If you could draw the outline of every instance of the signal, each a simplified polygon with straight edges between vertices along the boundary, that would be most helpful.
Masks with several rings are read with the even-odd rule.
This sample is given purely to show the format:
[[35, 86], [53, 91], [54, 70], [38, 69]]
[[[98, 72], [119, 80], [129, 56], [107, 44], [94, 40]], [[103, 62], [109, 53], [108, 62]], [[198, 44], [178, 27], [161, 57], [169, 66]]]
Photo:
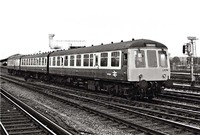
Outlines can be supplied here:
[[187, 46], [185, 45], [183, 45], [183, 54], [185, 54], [187, 50]]
[[191, 44], [189, 43], [185, 43], [187, 44], [183, 45], [183, 54], [187, 54], [190, 55], [192, 52]]

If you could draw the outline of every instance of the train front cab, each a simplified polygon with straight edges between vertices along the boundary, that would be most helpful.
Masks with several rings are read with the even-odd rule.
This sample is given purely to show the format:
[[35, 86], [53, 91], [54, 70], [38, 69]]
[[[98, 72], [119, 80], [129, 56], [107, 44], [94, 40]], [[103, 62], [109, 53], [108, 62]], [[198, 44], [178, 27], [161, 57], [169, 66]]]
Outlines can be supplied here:
[[20, 66], [20, 60], [22, 56], [23, 55], [18, 55], [16, 56], [11, 57], [13, 58], [8, 58], [7, 69], [8, 69], [8, 73], [12, 75], [15, 75], [20, 74], [21, 67]]
[[157, 48], [153, 46], [149, 47], [139, 48], [128, 49], [128, 59], [127, 78], [129, 82], [133, 82], [137, 94], [141, 97], [146, 97], [151, 98], [156, 96], [156, 94], [160, 93], [166, 83], [170, 78], [170, 72], [169, 59], [167, 53], [167, 48]]

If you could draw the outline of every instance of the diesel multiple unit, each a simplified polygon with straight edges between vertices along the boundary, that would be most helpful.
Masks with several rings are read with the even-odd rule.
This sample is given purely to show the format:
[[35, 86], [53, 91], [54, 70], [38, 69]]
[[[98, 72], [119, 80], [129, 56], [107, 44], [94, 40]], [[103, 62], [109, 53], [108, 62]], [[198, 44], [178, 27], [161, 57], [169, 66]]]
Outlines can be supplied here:
[[169, 59], [167, 50], [166, 46], [158, 42], [144, 39], [135, 40], [123, 42], [87, 47], [56, 51], [45, 53], [30, 55], [19, 55], [8, 58], [8, 69], [9, 73], [14, 74], [18, 74], [23, 75], [26, 79], [30, 77], [59, 83], [69, 85], [74, 85], [97, 91], [106, 91], [114, 95], [118, 95], [125, 96], [129, 98], [146, 98], [146, 97], [150, 99], [160, 92], [165, 86], [170, 84], [170, 72]]

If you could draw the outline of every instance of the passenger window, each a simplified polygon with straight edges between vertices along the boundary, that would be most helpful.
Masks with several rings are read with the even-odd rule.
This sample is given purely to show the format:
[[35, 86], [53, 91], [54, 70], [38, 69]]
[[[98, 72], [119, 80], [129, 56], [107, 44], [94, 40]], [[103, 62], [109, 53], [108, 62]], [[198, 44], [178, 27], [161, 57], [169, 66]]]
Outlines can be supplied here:
[[167, 62], [167, 55], [165, 51], [158, 51], [159, 57], [159, 66], [162, 67], [168, 67]]
[[57, 60], [57, 66], [60, 66], [60, 57], [58, 55]]
[[47, 61], [45, 57], [44, 60], [44, 65], [46, 65]]
[[45, 58], [42, 58], [42, 65], [46, 64], [45, 63]]
[[35, 63], [36, 61], [36, 65], [38, 65], [38, 59], [36, 57]]
[[89, 66], [89, 55], [87, 54], [85, 55], [84, 56], [84, 66]]
[[119, 61], [120, 53], [118, 52], [112, 52], [111, 55], [111, 66], [116, 67], [120, 66], [119, 65]]
[[52, 58], [50, 56], [49, 61], [49, 66], [51, 66], [51, 62]]
[[53, 66], [57, 65], [56, 64], [56, 59], [57, 58], [53, 57]]
[[70, 66], [74, 66], [74, 56], [70, 56]]
[[63, 57], [60, 57], [60, 63], [61, 61], [60, 65], [63, 66], [63, 61], [64, 63]]
[[41, 61], [40, 57], [39, 59], [39, 61], [38, 65], [40, 65]]
[[77, 55], [76, 58], [76, 66], [81, 66], [81, 55]]
[[157, 67], [157, 60], [156, 51], [154, 50], [147, 50], [148, 66], [151, 67]]
[[134, 55], [135, 53], [135, 64], [136, 68], [141, 68], [145, 67], [145, 55], [144, 50], [139, 50], [135, 51]]
[[68, 56], [65, 56], [64, 66], [68, 66]]
[[108, 53], [101, 53], [101, 66], [104, 67], [108, 65]]
[[32, 58], [32, 65], [34, 65], [34, 58]]
[[36, 64], [37, 66], [39, 61], [37, 57], [36, 59]]
[[90, 54], [90, 67], [93, 67], [93, 54]]

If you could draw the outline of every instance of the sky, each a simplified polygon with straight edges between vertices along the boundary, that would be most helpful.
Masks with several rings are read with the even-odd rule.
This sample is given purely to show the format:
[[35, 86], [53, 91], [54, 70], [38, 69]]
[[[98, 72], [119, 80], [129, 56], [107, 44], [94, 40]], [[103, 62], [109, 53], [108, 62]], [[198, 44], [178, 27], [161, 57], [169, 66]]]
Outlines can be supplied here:
[[186, 37], [191, 36], [199, 38], [196, 42], [197, 57], [198, 55], [200, 57], [200, 0], [0, 0], [0, 14], [1, 18], [0, 25], [0, 42], [1, 46], [0, 51], [0, 59], [6, 58], [14, 54], [32, 54], [41, 51], [46, 51], [50, 50], [49, 45], [49, 41], [48, 34], [55, 34], [54, 40], [86, 40], [86, 46], [97, 45], [102, 43], [106, 44], [112, 42], [128, 41], [132, 39], [148, 39], [160, 42], [167, 46], [171, 57], [178, 56], [188, 56], [182, 54], [182, 45], [190, 41]]

